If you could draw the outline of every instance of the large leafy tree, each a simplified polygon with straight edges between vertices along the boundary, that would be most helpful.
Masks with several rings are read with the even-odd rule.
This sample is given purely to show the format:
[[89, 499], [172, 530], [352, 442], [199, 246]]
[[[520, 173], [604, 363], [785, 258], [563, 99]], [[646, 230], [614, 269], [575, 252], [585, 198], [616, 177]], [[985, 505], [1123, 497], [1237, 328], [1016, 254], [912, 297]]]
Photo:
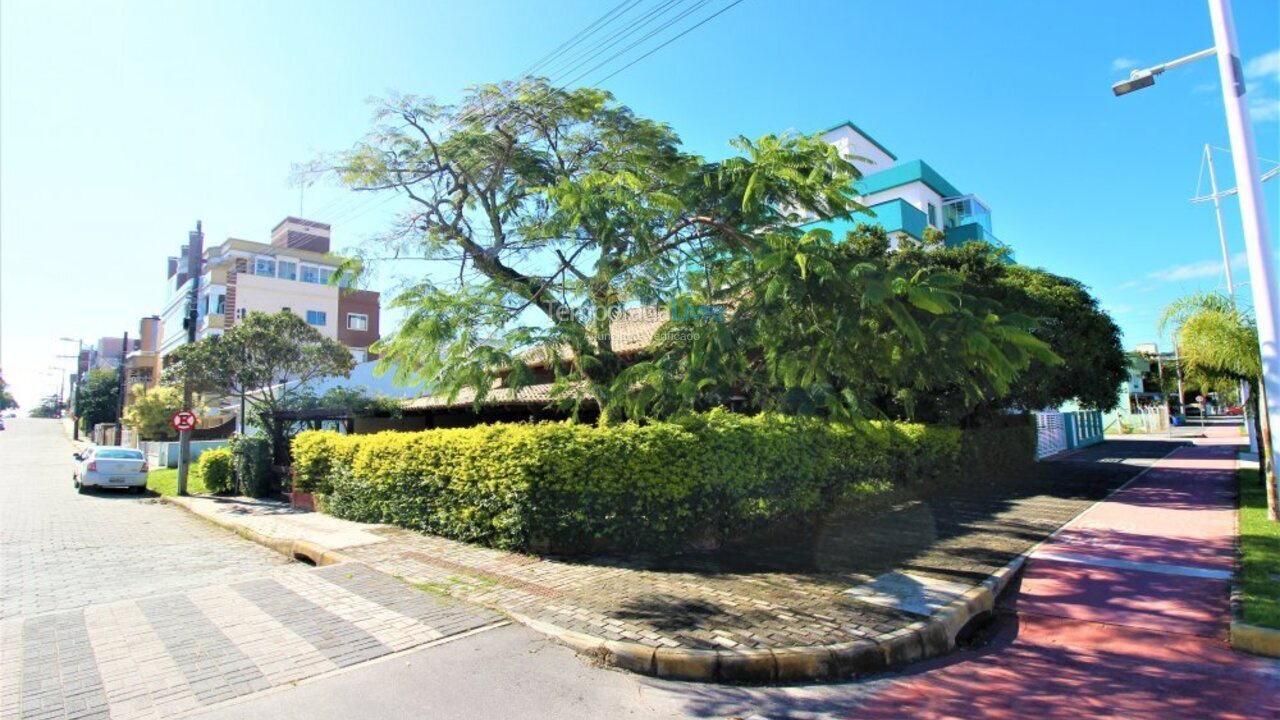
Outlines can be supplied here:
[[[909, 247], [891, 255], [891, 265], [949, 271], [959, 279], [958, 289], [970, 295], [983, 298], [998, 312], [1013, 313], [1033, 319], [1032, 334], [1050, 347], [1059, 359], [1047, 362], [1035, 357], [1010, 385], [1006, 394], [986, 393], [990, 399], [972, 410], [978, 413], [998, 411], [1009, 406], [1032, 410], [1058, 406], [1071, 399], [1090, 409], [1112, 410], [1118, 402], [1118, 388], [1126, 380], [1128, 364], [1117, 325], [1082, 283], [1038, 269], [1010, 262], [1006, 249], [980, 242], [970, 242], [958, 247]], [[952, 415], [953, 393], [932, 394], [917, 399], [935, 408], [931, 415]]]
[[120, 382], [118, 370], [111, 368], [97, 368], [89, 372], [80, 394], [78, 411], [80, 419], [82, 433], [91, 434], [95, 424], [117, 422], [119, 412], [119, 389]]
[[18, 409], [18, 404], [8, 389], [8, 384], [0, 377], [0, 410]]
[[36, 418], [55, 418], [59, 417], [63, 407], [61, 402], [57, 394], [52, 394], [41, 399], [37, 406], [29, 412], [29, 417]]
[[[871, 398], [910, 384], [925, 393], [945, 384], [975, 403], [990, 384], [998, 395], [1031, 359], [1054, 360], [1017, 314], [993, 315], [953, 290], [949, 272], [890, 269], [885, 258], [855, 258], [839, 248], [828, 231], [801, 228], [803, 221], [843, 218], [865, 210], [856, 200], [857, 169], [833, 147], [815, 138], [789, 135], [735, 140], [738, 155], [716, 163], [682, 151], [670, 127], [635, 115], [600, 89], [562, 90], [535, 79], [472, 88], [457, 106], [409, 96], [383, 102], [374, 131], [333, 162], [347, 186], [360, 191], [396, 190], [408, 199], [409, 209], [379, 247], [366, 252], [350, 269], [359, 270], [371, 260], [416, 258], [440, 263], [441, 271], [413, 283], [392, 302], [406, 312], [405, 322], [378, 348], [406, 379], [452, 395], [473, 388], [480, 402], [501, 372], [513, 386], [530, 380], [529, 349], [553, 358], [559, 387], [595, 397], [610, 417], [625, 407], [633, 415], [725, 402], [747, 389], [762, 403], [804, 411], [861, 414]], [[681, 299], [734, 308], [730, 324], [699, 327], [690, 345], [666, 348], [660, 358], [625, 372], [611, 339], [609, 317], [625, 302], [666, 307]]]
[[965, 290], [957, 273], [888, 255], [889, 240], [881, 228], [863, 225], [838, 242], [828, 230], [775, 232], [748, 252], [727, 251], [721, 273], [737, 282], [713, 284], [711, 295], [697, 300], [730, 305], [733, 309], [724, 323], [694, 323], [682, 333], [667, 332], [668, 340], [656, 358], [633, 366], [626, 375], [630, 401], [667, 413], [740, 399], [762, 408], [807, 414], [883, 416], [958, 422], [980, 405], [1004, 402], [1021, 373], [1034, 361], [1050, 367], [1060, 361], [1047, 344], [1032, 335], [1032, 318], [1007, 311], [991, 298]]
[[379, 349], [408, 378], [452, 394], [471, 387], [483, 398], [496, 374], [510, 369], [514, 383], [527, 379], [523, 351], [536, 347], [567, 360], [561, 369], [565, 388], [580, 388], [609, 405], [622, 364], [614, 351], [608, 318], [626, 301], [663, 305], [681, 292], [682, 269], [691, 259], [708, 257], [719, 247], [752, 239], [745, 228], [764, 229], [802, 211], [826, 218], [856, 209], [851, 182], [857, 172], [827, 144], [804, 137], [768, 138], [731, 172], [680, 150], [678, 139], [668, 126], [635, 115], [602, 90], [558, 90], [541, 79], [473, 87], [455, 107], [416, 97], [393, 98], [378, 110], [379, 127], [336, 162], [347, 185], [358, 190], [396, 189], [408, 198], [410, 208], [386, 240], [386, 257], [418, 257], [440, 262], [448, 270], [413, 284], [393, 302], [407, 312], [403, 325]]
[[131, 391], [135, 400], [126, 407], [124, 422], [137, 430], [142, 440], [171, 440], [177, 437], [177, 432], [172, 426], [171, 421], [174, 414], [182, 409], [182, 394], [176, 387], [160, 386], [148, 389], [144, 384], [136, 384]]
[[274, 412], [285, 408], [296, 389], [317, 378], [329, 376], [349, 376], [354, 360], [349, 350], [340, 343], [325, 336], [292, 312], [282, 311], [274, 314], [252, 313], [221, 335], [213, 335], [179, 348], [173, 355], [173, 363], [166, 369], [165, 384], [178, 387], [186, 380], [196, 392], [228, 398], [244, 395], [258, 422], [273, 437], [280, 437], [283, 427], [273, 416]]

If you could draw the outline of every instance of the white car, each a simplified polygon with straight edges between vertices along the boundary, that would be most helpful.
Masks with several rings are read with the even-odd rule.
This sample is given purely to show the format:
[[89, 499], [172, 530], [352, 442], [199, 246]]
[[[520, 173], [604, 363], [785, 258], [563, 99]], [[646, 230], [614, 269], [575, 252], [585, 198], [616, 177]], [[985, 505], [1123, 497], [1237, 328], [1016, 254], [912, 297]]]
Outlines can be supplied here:
[[138, 494], [145, 493], [149, 468], [144, 453], [138, 449], [110, 446], [93, 446], [80, 453], [73, 454], [76, 464], [73, 473], [73, 483], [80, 493], [85, 493], [89, 487], [104, 487], [127, 488]]

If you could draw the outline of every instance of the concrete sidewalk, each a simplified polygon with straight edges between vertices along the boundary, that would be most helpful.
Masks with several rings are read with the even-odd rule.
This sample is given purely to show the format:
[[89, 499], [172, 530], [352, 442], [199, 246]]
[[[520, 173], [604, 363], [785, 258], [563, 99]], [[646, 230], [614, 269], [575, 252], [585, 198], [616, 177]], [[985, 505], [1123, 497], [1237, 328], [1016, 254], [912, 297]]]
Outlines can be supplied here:
[[1073, 522], [1031, 556], [1017, 590], [1006, 599], [1000, 639], [978, 652], [963, 653], [914, 669], [912, 677], [896, 683], [857, 710], [856, 717], [992, 717], [1082, 718], [1087, 717], [1164, 718], [1280, 718], [1280, 663], [1232, 651], [1227, 643], [1230, 585], [1234, 563], [1235, 438], [1208, 438], [1177, 452]]

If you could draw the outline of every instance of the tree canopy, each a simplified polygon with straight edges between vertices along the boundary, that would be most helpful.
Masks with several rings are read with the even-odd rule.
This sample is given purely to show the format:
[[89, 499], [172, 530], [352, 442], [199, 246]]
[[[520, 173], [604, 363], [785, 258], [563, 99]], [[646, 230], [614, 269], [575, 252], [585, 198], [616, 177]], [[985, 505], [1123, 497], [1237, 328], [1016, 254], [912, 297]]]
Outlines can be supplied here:
[[247, 403], [258, 417], [259, 423], [273, 433], [279, 429], [271, 417], [271, 413], [284, 407], [298, 386], [320, 377], [349, 375], [355, 362], [349, 350], [339, 342], [325, 336], [292, 312], [282, 311], [274, 314], [252, 313], [220, 335], [213, 335], [174, 350], [172, 365], [166, 369], [164, 384], [180, 387], [184, 380], [189, 381], [194, 391], [224, 397], [236, 397], [244, 393]]
[[174, 414], [182, 409], [182, 394], [176, 387], [159, 386], [148, 389], [142, 384], [137, 384], [132, 389], [133, 401], [126, 407], [124, 423], [136, 429], [142, 440], [171, 440], [177, 437], [177, 432], [172, 426], [171, 421]]
[[35, 408], [29, 411], [29, 417], [36, 418], [56, 418], [60, 416], [62, 409], [62, 404], [57, 394], [52, 394], [41, 399]]
[[[1087, 405], [1110, 406], [1125, 369], [1115, 326], [1079, 283], [1030, 269], [1008, 269], [1002, 259], [973, 250], [934, 258], [941, 240], [931, 233], [925, 250], [890, 253], [884, 231], [864, 226], [846, 238], [836, 238], [824, 223], [869, 212], [857, 201], [858, 168], [821, 138], [789, 134], [734, 139], [732, 156], [713, 162], [685, 151], [668, 125], [640, 117], [601, 89], [561, 90], [538, 78], [470, 88], [457, 106], [411, 96], [389, 98], [378, 107], [373, 130], [351, 150], [328, 160], [348, 187], [360, 191], [396, 191], [408, 200], [396, 226], [345, 268], [354, 275], [380, 263], [409, 259], [429, 261], [431, 270], [413, 279], [391, 303], [405, 312], [405, 322], [376, 348], [404, 380], [452, 396], [471, 388], [481, 403], [499, 376], [511, 388], [533, 381], [532, 358], [560, 360], [549, 363], [562, 402], [593, 397], [607, 417], [661, 415], [738, 402], [793, 412], [844, 416], [877, 414], [957, 422], [984, 408], [1044, 406], [1077, 396]], [[623, 362], [614, 348], [610, 320], [622, 307], [700, 307], [702, 322], [673, 323], [636, 362]], [[1082, 357], [1065, 337], [1083, 332], [1100, 347]]]
[[0, 410], [18, 409], [19, 405], [8, 389], [8, 384], [0, 377]]
[[82, 433], [91, 434], [95, 425], [102, 423], [115, 423], [119, 416], [119, 398], [120, 386], [119, 371], [113, 368], [96, 368], [89, 372], [78, 394], [76, 411], [79, 417]]

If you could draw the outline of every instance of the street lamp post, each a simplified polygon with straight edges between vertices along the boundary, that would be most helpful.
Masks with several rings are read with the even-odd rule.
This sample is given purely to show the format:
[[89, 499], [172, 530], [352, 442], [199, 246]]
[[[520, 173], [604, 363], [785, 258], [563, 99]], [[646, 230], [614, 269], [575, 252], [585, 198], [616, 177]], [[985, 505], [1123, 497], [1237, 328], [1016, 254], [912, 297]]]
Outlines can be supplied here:
[[75, 369], [73, 376], [75, 384], [72, 401], [74, 406], [72, 411], [73, 427], [73, 440], [80, 440], [79, 417], [79, 413], [81, 406], [81, 388], [83, 380], [80, 370], [80, 359], [84, 352], [82, 339], [76, 339], [65, 337], [59, 339], [64, 342], [75, 342], [77, 345], [77, 352], [75, 358]]
[[1268, 420], [1266, 444], [1275, 449], [1275, 433], [1280, 426], [1280, 332], [1277, 326], [1275, 260], [1270, 244], [1267, 220], [1260, 198], [1261, 186], [1252, 129], [1247, 119], [1246, 86], [1239, 54], [1232, 12], [1228, 0], [1208, 0], [1215, 43], [1214, 47], [1159, 66], [1133, 72], [1129, 80], [1114, 85], [1113, 90], [1117, 96], [1153, 85], [1157, 75], [1171, 68], [1211, 56], [1217, 57], [1234, 169], [1237, 181], [1246, 250], [1262, 364], [1262, 382]]

